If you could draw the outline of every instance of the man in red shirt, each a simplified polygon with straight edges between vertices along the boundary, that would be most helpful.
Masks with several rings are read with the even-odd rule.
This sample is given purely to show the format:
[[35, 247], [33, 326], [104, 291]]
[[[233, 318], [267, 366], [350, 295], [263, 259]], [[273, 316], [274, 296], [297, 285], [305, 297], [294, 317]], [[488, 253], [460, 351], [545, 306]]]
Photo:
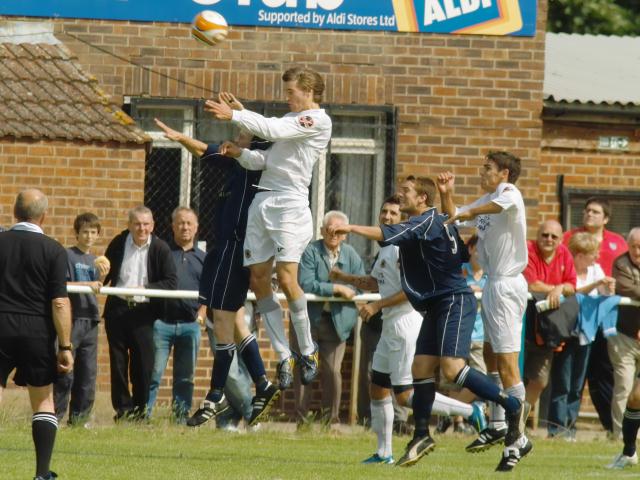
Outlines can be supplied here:
[[[538, 230], [536, 241], [528, 241], [528, 264], [523, 274], [528, 283], [530, 293], [544, 293], [552, 309], [560, 305], [560, 295], [568, 296], [575, 293], [576, 279], [576, 273], [571, 252], [561, 243], [562, 235], [562, 227], [556, 220], [549, 220], [542, 223]], [[532, 410], [548, 382], [553, 350], [528, 339], [525, 343], [525, 355], [524, 374], [526, 390], [526, 400], [532, 405]]]
[[[599, 240], [600, 246], [598, 262], [607, 276], [612, 276], [612, 270], [615, 259], [627, 252], [628, 248], [625, 240], [622, 236], [605, 229], [612, 213], [607, 199], [592, 197], [586, 200], [583, 216], [583, 226], [566, 232], [562, 242], [567, 245], [572, 235], [577, 232], [584, 231], [591, 233]], [[602, 425], [607, 431], [612, 432], [613, 428], [611, 413], [611, 405], [613, 393], [613, 368], [609, 359], [606, 340], [599, 331], [592, 345], [587, 374], [587, 379], [590, 396]]]
[[606, 229], [605, 226], [610, 220], [610, 206], [607, 200], [595, 197], [591, 197], [586, 201], [583, 214], [583, 226], [575, 228], [566, 232], [563, 237], [563, 243], [566, 247], [570, 239], [576, 232], [588, 232], [595, 236], [600, 243], [598, 262], [607, 276], [611, 276], [613, 264], [616, 258], [627, 252], [627, 244], [624, 238], [620, 235]]

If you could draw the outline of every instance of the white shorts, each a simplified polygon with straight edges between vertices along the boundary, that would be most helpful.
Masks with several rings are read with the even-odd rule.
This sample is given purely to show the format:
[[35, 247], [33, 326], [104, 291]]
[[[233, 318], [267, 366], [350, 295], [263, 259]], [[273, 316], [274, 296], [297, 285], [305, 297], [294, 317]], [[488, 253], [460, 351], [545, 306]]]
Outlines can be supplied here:
[[372, 369], [382, 373], [389, 374], [393, 386], [412, 385], [413, 378], [411, 369], [415, 353], [417, 339], [422, 322], [422, 315], [415, 311], [408, 314], [403, 315], [398, 318], [384, 319], [381, 336], [373, 356]]
[[297, 195], [275, 192], [260, 192], [255, 197], [249, 208], [246, 233], [244, 244], [244, 266], [266, 262], [273, 256], [277, 262], [290, 262], [299, 263], [303, 252], [313, 236], [313, 223], [307, 199]]
[[523, 317], [526, 311], [528, 288], [525, 278], [521, 274], [515, 277], [488, 278], [482, 292], [482, 306], [481, 311], [484, 325], [485, 341], [490, 343], [494, 353], [513, 353], [521, 351]]

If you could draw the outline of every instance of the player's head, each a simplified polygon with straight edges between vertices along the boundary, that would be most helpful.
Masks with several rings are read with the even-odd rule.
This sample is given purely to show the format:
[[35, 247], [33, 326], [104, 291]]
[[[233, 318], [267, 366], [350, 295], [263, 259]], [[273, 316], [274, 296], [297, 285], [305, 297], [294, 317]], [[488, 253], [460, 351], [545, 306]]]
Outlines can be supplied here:
[[154, 228], [154, 221], [152, 212], [148, 207], [141, 205], [131, 209], [129, 212], [128, 223], [128, 228], [135, 244], [141, 246], [147, 242]]
[[400, 209], [400, 200], [398, 195], [393, 195], [385, 199], [380, 210], [379, 215], [379, 224], [389, 224], [391, 225], [400, 223], [402, 215]]
[[543, 222], [542, 222], [538, 229], [536, 242], [539, 249], [543, 256], [546, 258], [554, 255], [562, 240], [562, 226], [555, 220], [548, 220]]
[[586, 200], [583, 215], [583, 226], [590, 230], [601, 230], [609, 222], [611, 210], [609, 202], [606, 199], [597, 197], [591, 197]]
[[573, 256], [576, 267], [582, 267], [586, 268], [591, 265], [594, 264], [598, 256], [600, 243], [595, 236], [587, 232], [577, 232], [571, 236], [568, 245], [569, 250]]
[[322, 100], [325, 87], [322, 77], [315, 71], [311, 69], [302, 67], [294, 67], [285, 71], [282, 77], [284, 85], [285, 94], [289, 108], [291, 112], [299, 112], [317, 107]]
[[432, 179], [425, 177], [416, 177], [410, 174], [401, 184], [397, 194], [400, 200], [400, 210], [405, 213], [415, 216], [420, 214], [430, 207], [434, 205], [437, 189], [435, 183]]
[[349, 223], [348, 215], [342, 212], [337, 210], [333, 210], [326, 213], [323, 219], [321, 231], [323, 242], [328, 250], [335, 251], [346, 238], [346, 234], [330, 234], [328, 230], [329, 227], [336, 227], [350, 224]]
[[73, 226], [75, 232], [78, 245], [83, 251], [93, 246], [99, 237], [101, 232], [101, 227], [100, 222], [97, 216], [90, 212], [80, 213], [75, 219]]
[[481, 186], [484, 191], [491, 192], [495, 191], [499, 184], [505, 182], [515, 184], [519, 177], [521, 172], [521, 160], [516, 156], [508, 152], [502, 151], [490, 151], [487, 155], [481, 171]]
[[46, 196], [38, 189], [30, 188], [32, 189], [25, 189], [18, 194], [14, 205], [14, 217], [20, 222], [28, 222], [38, 224], [42, 224], [48, 207], [48, 201]]
[[194, 240], [198, 230], [198, 219], [197, 215], [193, 209], [179, 205], [171, 214], [172, 224], [172, 229], [175, 243], [182, 246], [192, 243]]

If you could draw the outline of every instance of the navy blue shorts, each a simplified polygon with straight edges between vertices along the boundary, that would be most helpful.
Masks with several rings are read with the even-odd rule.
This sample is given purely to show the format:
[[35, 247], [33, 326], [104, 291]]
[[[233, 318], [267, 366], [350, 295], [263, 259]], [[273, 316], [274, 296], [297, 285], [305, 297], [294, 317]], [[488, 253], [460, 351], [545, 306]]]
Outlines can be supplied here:
[[469, 292], [463, 292], [439, 297], [429, 300], [425, 305], [426, 311], [417, 341], [416, 350], [416, 355], [445, 356], [449, 357], [468, 358], [470, 351], [471, 337], [477, 313], [477, 304], [474, 294]]
[[199, 291], [199, 302], [212, 309], [228, 311], [237, 311], [244, 305], [249, 287], [249, 280], [250, 276], [249, 269], [243, 266], [243, 241], [227, 240], [219, 243], [206, 256], [201, 277]]

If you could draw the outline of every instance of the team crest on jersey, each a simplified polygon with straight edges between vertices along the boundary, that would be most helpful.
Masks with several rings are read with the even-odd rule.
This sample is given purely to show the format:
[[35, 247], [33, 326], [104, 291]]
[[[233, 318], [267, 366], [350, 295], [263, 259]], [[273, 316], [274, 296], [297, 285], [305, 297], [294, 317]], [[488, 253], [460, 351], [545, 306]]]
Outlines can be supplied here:
[[617, 244], [613, 242], [609, 242], [609, 246], [611, 250], [617, 250]]
[[301, 126], [305, 128], [311, 128], [314, 124], [313, 118], [309, 116], [301, 116], [297, 118], [300, 125]]
[[381, 268], [385, 268], [386, 266], [386, 261], [383, 259], [381, 262]]
[[249, 249], [245, 249], [244, 253], [246, 258], [248, 259], [251, 258], [252, 254], [250, 250]]
[[484, 231], [488, 229], [490, 225], [490, 219], [489, 215], [481, 215], [477, 217], [476, 224], [478, 230], [480, 231]]

